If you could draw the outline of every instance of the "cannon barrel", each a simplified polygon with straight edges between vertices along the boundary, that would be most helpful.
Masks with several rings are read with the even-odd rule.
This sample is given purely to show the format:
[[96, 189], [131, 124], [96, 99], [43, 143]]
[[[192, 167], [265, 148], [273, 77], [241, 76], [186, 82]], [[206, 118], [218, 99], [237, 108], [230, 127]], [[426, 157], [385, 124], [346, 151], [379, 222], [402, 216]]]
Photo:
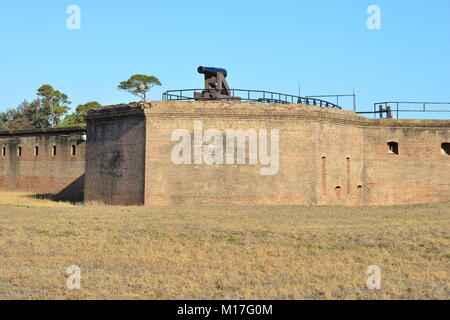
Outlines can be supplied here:
[[221, 68], [211, 67], [206, 67], [200, 66], [198, 67], [198, 71], [200, 74], [204, 74], [208, 76], [214, 76], [218, 73], [222, 73], [226, 79], [227, 75], [227, 71], [225, 69]]

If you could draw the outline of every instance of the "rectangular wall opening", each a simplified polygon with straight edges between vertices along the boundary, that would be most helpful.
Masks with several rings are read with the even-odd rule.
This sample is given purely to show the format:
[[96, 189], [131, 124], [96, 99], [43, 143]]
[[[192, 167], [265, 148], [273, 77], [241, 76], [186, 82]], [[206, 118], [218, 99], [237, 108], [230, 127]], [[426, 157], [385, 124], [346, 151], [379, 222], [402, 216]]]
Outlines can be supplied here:
[[442, 154], [446, 155], [450, 155], [450, 143], [442, 143], [441, 146], [441, 150]]
[[399, 153], [399, 144], [396, 142], [390, 142], [386, 145], [388, 145], [388, 150], [389, 154], [398, 155]]
[[347, 194], [350, 194], [351, 192], [351, 160], [348, 156], [346, 159], [346, 173], [347, 187], [346, 185], [347, 190]]
[[327, 161], [326, 157], [322, 157], [322, 194], [325, 195], [326, 195], [327, 191], [327, 177], [326, 173], [327, 169], [327, 165], [326, 161]]
[[335, 196], [337, 200], [341, 200], [342, 198], [342, 188], [339, 186], [338, 185], [335, 189]]

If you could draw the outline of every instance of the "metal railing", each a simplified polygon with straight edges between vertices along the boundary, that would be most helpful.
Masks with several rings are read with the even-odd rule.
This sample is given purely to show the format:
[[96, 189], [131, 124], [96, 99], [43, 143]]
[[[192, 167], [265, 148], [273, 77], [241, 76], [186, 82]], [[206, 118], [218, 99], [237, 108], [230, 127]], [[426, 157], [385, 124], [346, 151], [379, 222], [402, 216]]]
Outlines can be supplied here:
[[365, 111], [357, 112], [357, 114], [366, 114], [368, 115], [373, 114], [375, 119], [376, 117], [390, 119], [395, 117], [399, 119], [401, 113], [450, 113], [450, 102], [404, 102], [397, 101], [393, 102], [383, 102], [375, 103], [373, 107], [373, 111]]
[[336, 100], [336, 105], [341, 105], [340, 103], [340, 99], [343, 98], [352, 98], [353, 111], [354, 110], [355, 112], [357, 108], [356, 103], [356, 94], [354, 93], [350, 94], [343, 94], [325, 95], [320, 95], [310, 96], [306, 96], [306, 98], [332, 98]]
[[[219, 98], [215, 100], [233, 100], [237, 99], [241, 101], [247, 101], [263, 103], [286, 104], [296, 103], [300, 104], [317, 106], [321, 107], [342, 109], [338, 105], [330, 102], [313, 97], [303, 97], [267, 91], [239, 89], [229, 89], [231, 96], [230, 98]], [[180, 90], [171, 90], [164, 92], [162, 96], [163, 100], [195, 100], [194, 95], [197, 93], [218, 92], [214, 89], [204, 90], [206, 89], [182, 89]], [[209, 98], [204, 100], [210, 100]]]

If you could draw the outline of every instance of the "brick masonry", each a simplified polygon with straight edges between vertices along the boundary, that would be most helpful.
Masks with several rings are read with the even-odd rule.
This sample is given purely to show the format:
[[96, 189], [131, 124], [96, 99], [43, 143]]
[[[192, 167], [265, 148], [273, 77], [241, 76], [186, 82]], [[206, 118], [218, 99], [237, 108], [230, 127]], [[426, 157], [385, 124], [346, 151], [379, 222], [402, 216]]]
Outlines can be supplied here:
[[[359, 117], [352, 112], [300, 105], [275, 105], [255, 103], [175, 101], [158, 101], [146, 104], [122, 105], [92, 113], [88, 120], [88, 140], [86, 198], [113, 204], [182, 205], [186, 204], [297, 205], [372, 205], [418, 203], [450, 200], [450, 157], [441, 151], [441, 144], [450, 141], [450, 120], [376, 120]], [[171, 160], [171, 152], [176, 142], [171, 141], [171, 133], [177, 129], [186, 129], [193, 133], [195, 120], [202, 120], [203, 130], [212, 129], [224, 130], [229, 129], [278, 129], [280, 133], [280, 170], [275, 176], [260, 176], [260, 165], [174, 165]], [[388, 145], [391, 141], [399, 144], [399, 155], [390, 153]], [[122, 160], [112, 165], [111, 160], [114, 154]]]
[[27, 191], [42, 194], [55, 194], [63, 198], [78, 200], [82, 200], [84, 193], [85, 151], [85, 142], [81, 141], [81, 137], [84, 133], [85, 129], [70, 128], [72, 129], [58, 129], [8, 132], [0, 132], [0, 189], [6, 191]]
[[146, 125], [145, 116], [142, 109], [126, 107], [105, 110], [101, 117], [97, 118], [93, 115], [87, 128], [86, 187], [85, 185], [86, 200], [103, 202], [114, 205], [138, 205], [144, 203], [145, 163], [145, 151], [146, 143], [145, 139]]
[[[87, 201], [97, 201], [115, 205], [309, 205], [387, 205], [450, 201], [450, 156], [440, 149], [442, 144], [450, 142], [450, 120], [376, 120], [357, 116], [353, 112], [294, 104], [282, 105], [236, 102], [157, 101], [152, 103], [129, 104], [108, 107], [88, 114], [87, 143], [78, 143], [82, 129], [73, 129], [0, 133], [0, 147], [6, 147], [5, 157], [0, 154], [0, 189], [59, 193], [84, 194]], [[171, 159], [171, 151], [177, 143], [170, 140], [173, 130], [185, 129], [193, 133], [195, 120], [202, 120], [203, 130], [216, 129], [224, 131], [228, 129], [278, 129], [280, 134], [280, 168], [276, 175], [263, 177], [260, 173], [261, 165], [175, 165]], [[398, 143], [398, 154], [391, 152], [388, 142]], [[72, 144], [77, 146], [76, 156], [71, 155]], [[57, 156], [52, 156], [52, 147], [57, 146]], [[39, 146], [39, 156], [34, 155], [35, 146]], [[17, 155], [18, 146], [22, 147], [22, 156]]]

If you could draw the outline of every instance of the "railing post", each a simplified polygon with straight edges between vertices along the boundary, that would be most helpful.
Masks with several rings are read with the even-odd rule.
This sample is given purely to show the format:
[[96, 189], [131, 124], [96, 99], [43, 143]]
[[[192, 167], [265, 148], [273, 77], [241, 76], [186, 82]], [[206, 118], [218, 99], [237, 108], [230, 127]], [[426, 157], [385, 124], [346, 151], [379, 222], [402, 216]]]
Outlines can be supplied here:
[[387, 108], [387, 118], [392, 119], [392, 115], [391, 108], [389, 105]]

